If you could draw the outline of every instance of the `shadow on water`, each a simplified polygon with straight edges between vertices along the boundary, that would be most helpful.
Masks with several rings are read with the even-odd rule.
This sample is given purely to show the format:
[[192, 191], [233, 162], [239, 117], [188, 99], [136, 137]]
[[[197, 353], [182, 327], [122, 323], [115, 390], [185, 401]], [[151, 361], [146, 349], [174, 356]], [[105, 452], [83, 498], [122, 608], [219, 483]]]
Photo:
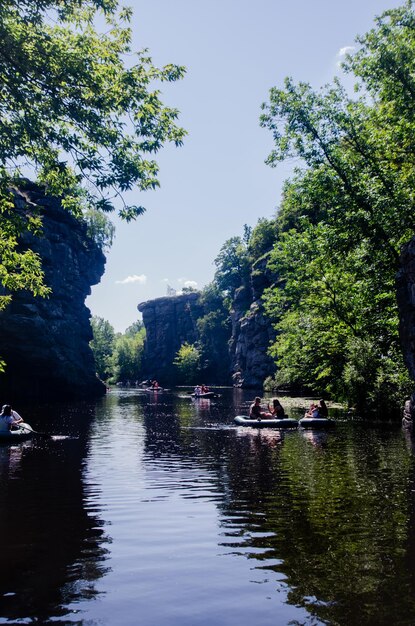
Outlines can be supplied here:
[[32, 623], [47, 624], [49, 620], [60, 621], [67, 613], [66, 606], [75, 598], [92, 598], [96, 595], [95, 582], [106, 573], [107, 540], [99, 516], [85, 508], [86, 495], [82, 474], [88, 447], [89, 419], [95, 408], [84, 405], [47, 405], [29, 410], [20, 409], [29, 422], [42, 424], [42, 430], [64, 433], [54, 441], [37, 438], [19, 445], [0, 445], [0, 521], [1, 551], [0, 584], [0, 623]]

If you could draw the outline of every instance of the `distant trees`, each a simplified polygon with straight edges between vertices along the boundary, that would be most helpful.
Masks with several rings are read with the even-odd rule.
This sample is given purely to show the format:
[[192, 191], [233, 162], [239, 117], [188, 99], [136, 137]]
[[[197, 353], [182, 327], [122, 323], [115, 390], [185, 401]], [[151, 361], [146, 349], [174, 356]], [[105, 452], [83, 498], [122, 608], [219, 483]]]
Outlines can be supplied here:
[[91, 320], [93, 339], [90, 344], [95, 360], [97, 374], [103, 381], [116, 383], [120, 382], [135, 381], [141, 379], [141, 369], [145, 336], [145, 329], [141, 321], [137, 321], [127, 329], [124, 334], [115, 332], [111, 324], [102, 318], [94, 315]]
[[189, 344], [188, 342], [184, 342], [179, 349], [175, 358], [174, 363], [178, 371], [178, 382], [182, 384], [188, 384], [192, 385], [197, 383], [200, 375], [200, 363], [201, 353], [199, 348], [194, 344]]
[[115, 382], [125, 382], [127, 381], [134, 382], [142, 379], [141, 371], [145, 337], [146, 333], [142, 322], [138, 321], [125, 330], [125, 334], [117, 334], [115, 338], [114, 348], [112, 357], [113, 369], [113, 378]]
[[93, 336], [90, 346], [94, 355], [97, 374], [101, 380], [106, 381], [113, 375], [113, 355], [115, 340], [115, 331], [111, 324], [103, 318], [94, 315], [91, 319], [91, 324]]

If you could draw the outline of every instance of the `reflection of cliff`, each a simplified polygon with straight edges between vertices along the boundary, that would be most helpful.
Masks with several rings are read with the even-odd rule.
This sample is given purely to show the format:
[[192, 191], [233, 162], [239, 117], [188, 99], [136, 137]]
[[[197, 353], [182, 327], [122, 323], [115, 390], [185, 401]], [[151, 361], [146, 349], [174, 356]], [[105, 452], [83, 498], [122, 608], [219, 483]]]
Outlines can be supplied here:
[[45, 275], [45, 283], [53, 289], [50, 298], [36, 298], [25, 292], [16, 293], [11, 304], [5, 311], [0, 312], [0, 354], [7, 363], [6, 373], [0, 376], [0, 392], [9, 399], [27, 397], [75, 397], [103, 395], [105, 386], [96, 378], [93, 356], [89, 346], [92, 335], [89, 319], [91, 314], [85, 305], [85, 298], [90, 292], [90, 286], [99, 282], [104, 269], [105, 259], [101, 251], [92, 240], [87, 237], [85, 225], [76, 220], [66, 211], [62, 209], [58, 199], [46, 196], [40, 188], [28, 183], [24, 190], [15, 193], [16, 210], [22, 210], [29, 204], [32, 210], [38, 210], [43, 219], [43, 234], [37, 238], [27, 233], [24, 237], [21, 245], [30, 247], [40, 255]]
[[[36, 442], [15, 448], [0, 446], [0, 534], [2, 538], [0, 578], [0, 613], [2, 618], [14, 623], [48, 623], [51, 617], [58, 618], [66, 615], [66, 607], [71, 601], [91, 598], [96, 594], [95, 582], [105, 574], [106, 540], [100, 519], [96, 512], [88, 512], [84, 504], [86, 497], [82, 480], [82, 469], [86, 451], [83, 435], [79, 440], [68, 440], [61, 444], [57, 442]], [[77, 424], [77, 415], [71, 414], [72, 425]], [[83, 411], [78, 417], [85, 423], [85, 415]]]

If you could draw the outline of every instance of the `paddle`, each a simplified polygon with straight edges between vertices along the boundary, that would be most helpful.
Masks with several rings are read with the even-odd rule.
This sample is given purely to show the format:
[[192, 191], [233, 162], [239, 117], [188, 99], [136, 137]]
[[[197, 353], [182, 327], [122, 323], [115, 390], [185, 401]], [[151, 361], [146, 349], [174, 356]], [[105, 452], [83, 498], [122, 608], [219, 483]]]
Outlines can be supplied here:
[[34, 430], [30, 425], [26, 423], [18, 424], [20, 429], [25, 431], [30, 432], [35, 435], [44, 438], [51, 439], [52, 435], [48, 433], [45, 433]]

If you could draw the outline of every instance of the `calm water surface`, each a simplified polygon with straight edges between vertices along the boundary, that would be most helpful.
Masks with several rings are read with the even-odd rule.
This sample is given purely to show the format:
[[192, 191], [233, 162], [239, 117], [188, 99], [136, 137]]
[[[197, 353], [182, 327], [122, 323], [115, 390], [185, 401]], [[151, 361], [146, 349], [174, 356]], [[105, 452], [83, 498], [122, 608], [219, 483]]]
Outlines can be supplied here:
[[[415, 623], [415, 473], [413, 440], [399, 428], [339, 423], [334, 432], [256, 430], [232, 426], [233, 416], [245, 413], [254, 393], [225, 389], [219, 399], [193, 401], [182, 391], [156, 394], [137, 390], [113, 391], [97, 403], [38, 407], [30, 412], [18, 406], [32, 427], [66, 436], [52, 441], [40, 439], [15, 446], [0, 446], [0, 624], [55, 624], [157, 626], [266, 626], [335, 624], [411, 625]], [[302, 413], [297, 401], [285, 400], [292, 417]]]

